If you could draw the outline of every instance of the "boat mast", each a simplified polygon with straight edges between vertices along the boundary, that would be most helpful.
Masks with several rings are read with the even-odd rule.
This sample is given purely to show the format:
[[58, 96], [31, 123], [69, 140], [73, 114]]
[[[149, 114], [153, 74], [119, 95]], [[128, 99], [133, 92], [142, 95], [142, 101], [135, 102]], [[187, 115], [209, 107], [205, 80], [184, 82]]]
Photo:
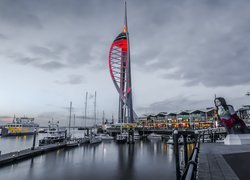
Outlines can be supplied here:
[[74, 135], [75, 123], [75, 113], [74, 115], [73, 118], [74, 116], [73, 127], [73, 137], [74, 139]]
[[94, 102], [94, 118], [95, 122], [94, 126], [96, 127], [97, 124], [96, 123], [97, 118], [96, 117], [96, 90], [95, 92], [95, 96], [94, 99], [95, 97]]
[[71, 116], [72, 106], [72, 102], [70, 102], [70, 110], [69, 123], [69, 138], [71, 136], [70, 132], [71, 122]]
[[87, 114], [87, 102], [88, 96], [88, 92], [86, 92], [85, 105], [85, 117], [84, 115], [85, 121], [85, 128], [86, 128]]

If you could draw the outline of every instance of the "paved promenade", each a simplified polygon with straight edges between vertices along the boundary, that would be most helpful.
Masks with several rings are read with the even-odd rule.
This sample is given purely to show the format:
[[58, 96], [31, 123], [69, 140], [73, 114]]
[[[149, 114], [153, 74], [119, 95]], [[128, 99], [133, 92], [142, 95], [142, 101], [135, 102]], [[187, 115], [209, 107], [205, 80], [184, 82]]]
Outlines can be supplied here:
[[240, 179], [244, 180], [246, 179], [250, 179], [250, 145], [224, 145], [224, 143], [201, 143], [200, 148], [199, 160], [198, 175], [198, 179], [203, 180], [236, 180]]

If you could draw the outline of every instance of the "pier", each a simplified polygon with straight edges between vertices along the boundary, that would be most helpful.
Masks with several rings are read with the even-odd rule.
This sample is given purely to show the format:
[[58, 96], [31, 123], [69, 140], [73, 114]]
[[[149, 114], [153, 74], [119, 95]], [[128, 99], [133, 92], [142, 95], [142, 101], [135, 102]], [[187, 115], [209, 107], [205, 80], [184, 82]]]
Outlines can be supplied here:
[[44, 146], [37, 147], [32, 150], [32, 148], [27, 149], [19, 151], [12, 152], [5, 154], [1, 155], [0, 158], [0, 166], [2, 166], [19, 161], [30, 158], [46, 153], [52, 151], [60, 149], [66, 147], [66, 143], [61, 143], [63, 144], [52, 144]]

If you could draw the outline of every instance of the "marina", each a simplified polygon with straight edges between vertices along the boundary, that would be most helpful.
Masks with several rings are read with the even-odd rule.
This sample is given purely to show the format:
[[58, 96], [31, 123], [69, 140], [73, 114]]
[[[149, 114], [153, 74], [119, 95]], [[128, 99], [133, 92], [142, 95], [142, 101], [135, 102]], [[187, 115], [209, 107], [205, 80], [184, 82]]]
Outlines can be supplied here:
[[250, 140], [249, 69], [250, 65], [249, 56], [250, 45], [249, 36], [250, 3], [241, 0], [235, 1], [178, 1], [129, 1], [129, 6], [126, 0], [92, 1], [53, 1], [48, 0], [38, 1], [29, 0], [21, 1], [2, 0], [0, 4], [1, 27], [0, 32], [0, 70], [1, 74], [0, 113], [0, 180], [173, 180], [248, 180], [250, 176], [249, 166], [250, 162]]
[[[117, 144], [114, 140], [108, 141], [103, 141], [97, 144], [91, 144], [87, 143], [67, 149], [66, 144], [41, 146], [32, 151], [31, 148], [33, 139], [28, 137], [25, 141], [31, 146], [23, 147], [24, 151], [17, 151], [10, 153], [2, 153], [1, 160], [2, 163], [15, 163], [10, 166], [2, 166], [0, 169], [1, 175], [5, 176], [10, 180], [14, 179], [18, 176], [20, 180], [43, 179], [52, 179], [56, 177], [73, 177], [76, 179], [86, 178], [97, 179], [110, 179], [108, 178], [119, 179], [128, 178], [135, 179], [159, 177], [159, 179], [168, 178], [172, 179], [175, 177], [174, 168], [174, 161], [173, 146], [171, 145], [167, 145], [163, 140], [151, 141], [142, 141], [140, 140], [133, 144]], [[1, 139], [1, 143], [13, 142], [10, 137], [5, 137], [5, 139]], [[50, 169], [51, 166], [56, 167], [55, 171], [51, 172]], [[45, 134], [39, 134], [38, 139], [42, 138]], [[79, 135], [83, 132], [76, 131], [75, 134]], [[11, 151], [9, 149], [4, 152]], [[145, 172], [146, 169], [149, 173]], [[44, 164], [48, 164], [45, 167]], [[12, 173], [6, 173], [10, 171]], [[22, 172], [21, 175], [18, 173]]]

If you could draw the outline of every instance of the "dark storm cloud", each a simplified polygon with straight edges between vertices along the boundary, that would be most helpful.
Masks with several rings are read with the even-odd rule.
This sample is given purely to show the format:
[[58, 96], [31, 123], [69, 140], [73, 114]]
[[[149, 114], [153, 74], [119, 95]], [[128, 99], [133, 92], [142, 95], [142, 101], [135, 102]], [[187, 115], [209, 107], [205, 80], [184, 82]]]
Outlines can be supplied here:
[[83, 76], [79, 75], [69, 75], [67, 80], [63, 81], [57, 81], [59, 80], [55, 81], [55, 83], [60, 84], [67, 84], [76, 85], [81, 84], [85, 81], [84, 80]]
[[162, 112], [178, 112], [184, 110], [193, 110], [202, 108], [213, 107], [213, 99], [209, 100], [195, 100], [190, 98], [192, 97], [187, 97], [179, 96], [169, 99], [168, 99], [150, 104], [148, 107], [142, 107], [136, 108], [138, 111], [143, 112], [155, 113]]

